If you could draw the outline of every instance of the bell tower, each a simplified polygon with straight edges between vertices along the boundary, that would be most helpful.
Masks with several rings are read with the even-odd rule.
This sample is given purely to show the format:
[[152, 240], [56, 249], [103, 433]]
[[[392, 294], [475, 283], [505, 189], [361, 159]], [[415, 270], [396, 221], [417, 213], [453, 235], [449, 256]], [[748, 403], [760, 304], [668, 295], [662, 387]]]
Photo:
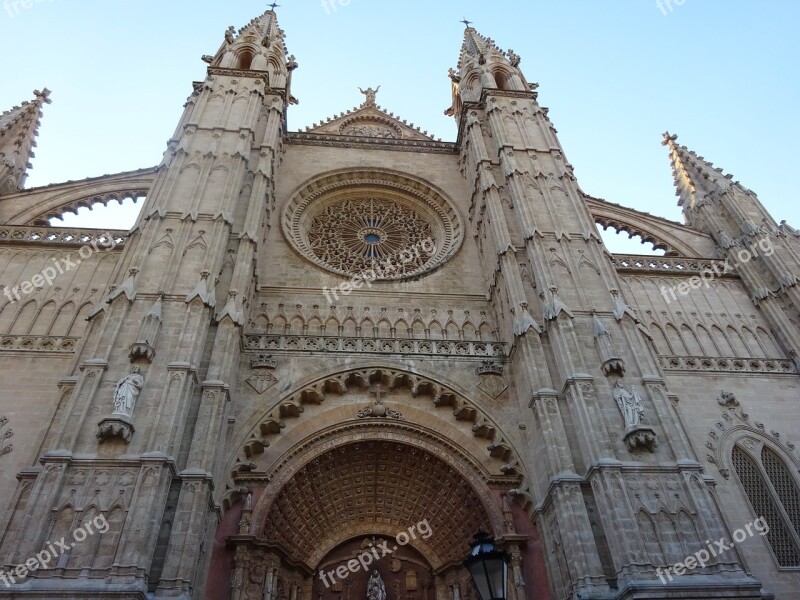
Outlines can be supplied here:
[[[529, 83], [520, 69], [521, 59], [513, 50], [505, 51], [467, 23], [458, 66], [450, 71], [454, 103], [446, 112], [458, 121], [462, 172], [471, 195], [469, 217], [482, 259], [486, 290], [506, 339], [513, 342], [509, 361], [532, 468], [515, 494], [542, 532], [553, 597], [613, 597], [624, 588], [631, 598], [671, 598], [678, 583], [657, 577], [659, 566], [672, 563], [670, 556], [685, 556], [684, 548], [702, 548], [706, 539], [718, 539], [725, 534], [724, 521], [674, 408], [679, 398], [669, 391], [648, 331], [621, 292], [623, 286], [603, 244], [546, 108], [538, 104], [537, 84]], [[734, 554], [715, 558], [706, 569], [686, 576], [680, 584], [728, 598], [759, 597], [760, 584], [745, 573]], [[648, 508], [660, 498], [672, 498], [667, 504], [680, 525], [659, 558], [649, 550], [647, 539], [664, 527]]]
[[[100, 514], [106, 515], [114, 545], [85, 543], [68, 550], [49, 570], [24, 582], [27, 588], [54, 598], [78, 595], [108, 598], [201, 597], [225, 483], [219, 462], [227, 431], [229, 394], [239, 361], [241, 330], [254, 286], [253, 259], [274, 217], [273, 175], [280, 159], [292, 70], [298, 65], [287, 54], [274, 9], [268, 11], [237, 31], [229, 27], [216, 55], [202, 57], [209, 64], [206, 79], [196, 83], [117, 266], [109, 292], [91, 313], [89, 329], [73, 367], [61, 380], [58, 408], [40, 450], [37, 464], [21, 473], [19, 499], [2, 538], [1, 551], [4, 565], [19, 565], [46, 546], [45, 542], [73, 532]], [[26, 109], [35, 121], [46, 92]]]

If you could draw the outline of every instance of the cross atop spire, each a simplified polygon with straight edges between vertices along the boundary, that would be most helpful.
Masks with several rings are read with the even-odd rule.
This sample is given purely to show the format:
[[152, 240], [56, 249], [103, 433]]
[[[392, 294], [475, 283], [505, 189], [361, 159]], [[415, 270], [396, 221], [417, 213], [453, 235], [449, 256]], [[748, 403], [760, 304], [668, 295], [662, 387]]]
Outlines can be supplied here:
[[470, 28], [472, 22], [464, 18], [464, 20], [460, 21], [460, 22], [464, 24], [466, 28]]
[[280, 7], [280, 5], [274, 2], [273, 3], [268, 5], [270, 8], [271, 12], [275, 12], [275, 8]]

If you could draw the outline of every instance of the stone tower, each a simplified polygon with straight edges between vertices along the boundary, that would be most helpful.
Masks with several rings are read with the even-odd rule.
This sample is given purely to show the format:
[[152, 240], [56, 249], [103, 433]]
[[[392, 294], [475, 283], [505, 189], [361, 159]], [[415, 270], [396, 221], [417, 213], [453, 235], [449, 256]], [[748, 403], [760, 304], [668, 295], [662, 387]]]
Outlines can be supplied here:
[[[0, 598], [164, 598], [289, 600], [359, 598], [381, 588], [393, 599], [458, 600], [477, 597], [461, 561], [475, 533], [486, 530], [509, 555], [509, 599], [792, 598], [800, 565], [800, 460], [797, 456], [800, 327], [797, 290], [799, 232], [773, 219], [750, 192], [665, 135], [687, 224], [675, 223], [591, 197], [581, 190], [536, 89], [520, 70], [521, 58], [467, 25], [457, 67], [449, 72], [457, 141], [439, 141], [378, 105], [379, 87], [362, 89], [363, 103], [300, 132], [285, 127], [296, 60], [289, 55], [273, 8], [238, 31], [231, 27], [191, 96], [158, 167], [29, 190], [21, 189], [45, 93], [0, 117], [4, 161], [0, 175], [1, 352], [8, 366], [0, 375], [0, 439], [15, 441], [1, 448], [0, 502], [9, 509], [0, 525]], [[78, 206], [142, 195], [147, 199], [131, 231], [66, 230], [48, 220]], [[597, 223], [640, 235], [666, 251], [666, 257], [612, 255], [597, 234]]]

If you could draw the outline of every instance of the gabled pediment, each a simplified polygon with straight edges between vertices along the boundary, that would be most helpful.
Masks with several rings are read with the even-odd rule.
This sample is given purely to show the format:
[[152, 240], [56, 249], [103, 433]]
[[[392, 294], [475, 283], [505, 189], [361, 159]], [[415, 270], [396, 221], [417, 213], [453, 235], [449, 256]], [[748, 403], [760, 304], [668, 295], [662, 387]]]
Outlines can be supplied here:
[[374, 102], [375, 91], [369, 90], [365, 94], [368, 98], [363, 104], [348, 111], [332, 117], [319, 124], [306, 128], [305, 132], [313, 134], [371, 138], [377, 140], [386, 139], [416, 141], [437, 141], [426, 132], [422, 131], [391, 113], [386, 112]]

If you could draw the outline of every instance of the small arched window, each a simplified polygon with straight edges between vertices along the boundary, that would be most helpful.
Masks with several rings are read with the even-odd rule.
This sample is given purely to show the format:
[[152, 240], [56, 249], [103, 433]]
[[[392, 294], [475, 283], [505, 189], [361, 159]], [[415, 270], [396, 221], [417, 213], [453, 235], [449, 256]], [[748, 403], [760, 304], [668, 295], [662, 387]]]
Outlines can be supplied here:
[[495, 79], [497, 88], [501, 90], [509, 90], [511, 89], [509, 80], [506, 74], [502, 70], [498, 70], [492, 74]]
[[753, 509], [759, 518], [763, 518], [770, 528], [766, 536], [780, 567], [800, 567], [800, 492], [790, 471], [783, 460], [771, 449], [764, 445], [757, 457], [736, 444], [732, 453], [732, 463]]
[[253, 51], [246, 49], [238, 54], [238, 69], [245, 70], [250, 70], [254, 57]]

